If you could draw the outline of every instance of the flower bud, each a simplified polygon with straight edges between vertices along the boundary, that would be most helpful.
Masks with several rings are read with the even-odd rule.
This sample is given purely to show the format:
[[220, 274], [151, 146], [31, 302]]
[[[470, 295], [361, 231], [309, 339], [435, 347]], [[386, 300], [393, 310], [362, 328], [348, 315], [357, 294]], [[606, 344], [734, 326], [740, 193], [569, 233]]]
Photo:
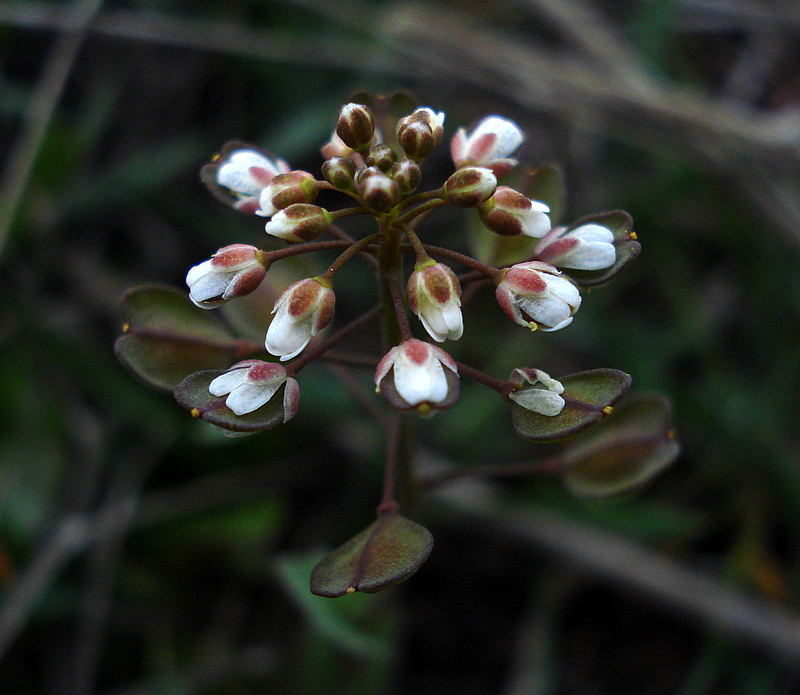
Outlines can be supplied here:
[[355, 164], [349, 159], [337, 156], [326, 160], [321, 167], [322, 174], [329, 183], [339, 190], [354, 192], [356, 189], [354, 181], [356, 170]]
[[258, 209], [259, 195], [275, 176], [291, 171], [288, 165], [284, 160], [274, 160], [256, 149], [244, 146], [238, 146], [238, 143], [229, 143], [212, 163], [205, 165], [201, 172], [201, 178], [217, 198], [243, 212], [253, 213]]
[[419, 120], [407, 120], [412, 117], [407, 117], [398, 121], [397, 134], [398, 142], [407, 156], [417, 162], [419, 162], [429, 155], [436, 145], [436, 139], [429, 124]]
[[422, 415], [431, 415], [433, 410], [450, 407], [458, 400], [459, 386], [457, 365], [447, 353], [439, 348], [428, 343], [415, 339], [410, 339], [389, 350], [378, 365], [375, 376], [376, 392], [382, 393], [395, 408], [402, 410], [415, 410]]
[[557, 267], [581, 270], [600, 270], [612, 266], [616, 260], [616, 251], [613, 232], [606, 227], [595, 223], [588, 223], [570, 229], [562, 227], [555, 228], [541, 239], [534, 252], [535, 258]]
[[[565, 403], [564, 398], [560, 395], [564, 390], [563, 385], [541, 370], [524, 368], [517, 368], [512, 371], [510, 378], [515, 387], [509, 394], [509, 398], [522, 407], [532, 412], [551, 417], [558, 415], [564, 407]], [[533, 388], [528, 388], [529, 384]]]
[[454, 164], [458, 167], [469, 165], [488, 167], [498, 176], [508, 172], [518, 161], [508, 157], [518, 149], [525, 138], [520, 128], [510, 120], [497, 116], [490, 116], [483, 119], [473, 131], [469, 134], [462, 128], [457, 131], [451, 142], [451, 153]]
[[318, 183], [311, 174], [299, 170], [275, 176], [267, 187], [261, 192], [259, 208], [255, 214], [266, 217], [270, 217], [278, 211], [296, 203], [312, 203], [316, 198], [319, 188]]
[[186, 282], [189, 288], [191, 302], [202, 308], [211, 309], [230, 299], [246, 295], [254, 291], [264, 279], [267, 269], [261, 260], [263, 253], [255, 247], [243, 244], [234, 244], [221, 248], [208, 260], [191, 268], [187, 273]]
[[312, 241], [321, 235], [333, 222], [331, 214], [325, 209], [315, 205], [303, 203], [297, 203], [277, 212], [267, 223], [264, 229], [267, 233], [292, 243]]
[[370, 167], [359, 172], [358, 179], [359, 196], [362, 203], [373, 211], [379, 213], [387, 212], [398, 202], [400, 195], [400, 189], [397, 183], [375, 167]]
[[402, 159], [394, 165], [388, 175], [397, 183], [402, 194], [408, 194], [413, 192], [419, 185], [421, 181], [421, 171], [418, 165], [410, 159]]
[[447, 265], [430, 261], [429, 264], [417, 269], [410, 275], [408, 285], [408, 295], [410, 308], [419, 318], [429, 335], [438, 342], [442, 342], [446, 339], [458, 340], [463, 334], [463, 320], [460, 308], [460, 285], [454, 273]]
[[257, 360], [246, 360], [232, 366], [228, 371], [211, 381], [208, 388], [211, 394], [218, 397], [227, 396], [225, 403], [238, 417], [255, 411], [270, 401], [284, 383], [285, 385], [283, 400], [284, 422], [290, 420], [296, 413], [299, 401], [299, 387], [296, 380], [289, 377], [285, 368], [279, 364]]
[[329, 281], [319, 277], [299, 281], [288, 287], [277, 300], [272, 312], [275, 316], [270, 323], [265, 340], [266, 349], [271, 355], [279, 356], [281, 361], [291, 359], [301, 352], [316, 333], [326, 327], [332, 321], [335, 305], [335, 296]]
[[496, 290], [496, 298], [501, 307], [512, 320], [533, 330], [540, 328], [545, 331], [552, 331], [560, 329], [568, 325], [581, 303], [581, 297], [577, 287], [552, 266], [538, 261], [530, 261], [514, 265], [503, 273]]
[[358, 152], [368, 149], [372, 141], [375, 130], [374, 115], [368, 107], [357, 103], [348, 103], [341, 108], [336, 126], [336, 133], [345, 145]]
[[410, 115], [400, 119], [398, 122], [398, 131], [409, 123], [421, 123], [428, 126], [433, 137], [433, 146], [435, 146], [440, 142], [444, 132], [443, 125], [445, 118], [444, 112], [435, 113], [430, 107], [419, 107]]
[[389, 146], [382, 144], [378, 144], [372, 147], [365, 161], [369, 167], [375, 167], [384, 173], [387, 173], [397, 161], [397, 155]]
[[454, 173], [445, 183], [445, 194], [448, 202], [461, 207], [473, 207], [486, 200], [493, 194], [497, 186], [497, 179], [490, 169], [478, 167], [463, 167]]
[[532, 237], [539, 238], [543, 237], [550, 229], [549, 207], [543, 203], [531, 200], [514, 189], [504, 186], [498, 186], [493, 196], [478, 206], [479, 213], [484, 224], [491, 230], [503, 236], [514, 236], [522, 234]]

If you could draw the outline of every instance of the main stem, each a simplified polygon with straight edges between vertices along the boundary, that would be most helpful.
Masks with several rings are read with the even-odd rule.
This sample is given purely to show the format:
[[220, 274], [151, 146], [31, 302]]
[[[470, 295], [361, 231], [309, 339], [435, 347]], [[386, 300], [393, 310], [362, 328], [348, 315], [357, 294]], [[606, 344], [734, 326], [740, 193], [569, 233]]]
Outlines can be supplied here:
[[[378, 255], [382, 313], [382, 334], [384, 354], [403, 340], [403, 332], [399, 323], [396, 307], [392, 292], [392, 284], [396, 288], [403, 288], [403, 255], [401, 251], [402, 232], [393, 226], [391, 220], [380, 220], [380, 229], [382, 237]], [[380, 505], [381, 509], [392, 508], [392, 503], [406, 509], [414, 505], [411, 468], [412, 446], [411, 446], [413, 421], [411, 416], [398, 413], [397, 430], [389, 434], [387, 467], [385, 477], [384, 495]]]

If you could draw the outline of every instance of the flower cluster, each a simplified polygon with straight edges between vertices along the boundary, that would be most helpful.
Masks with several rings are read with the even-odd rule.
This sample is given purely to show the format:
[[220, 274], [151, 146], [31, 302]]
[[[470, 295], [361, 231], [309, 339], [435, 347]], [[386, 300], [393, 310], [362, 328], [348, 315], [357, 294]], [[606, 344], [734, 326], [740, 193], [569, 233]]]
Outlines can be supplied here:
[[[541, 183], [549, 170], [521, 168], [518, 159], [525, 137], [517, 123], [497, 115], [487, 116], [471, 129], [458, 128], [449, 143], [454, 172], [437, 188], [420, 191], [423, 164], [445, 137], [445, 114], [424, 106], [395, 119], [388, 102], [352, 103], [342, 106], [331, 138], [322, 148], [321, 177], [296, 169], [254, 146], [230, 142], [200, 173], [215, 198], [263, 223], [265, 234], [273, 238], [272, 251], [245, 244], [226, 245], [185, 275], [192, 304], [208, 310], [256, 291], [279, 260], [314, 252], [336, 252], [323, 273], [293, 282], [278, 295], [262, 344], [241, 341], [206, 319], [211, 316], [157, 288], [130, 300], [125, 332], [116, 347], [125, 364], [157, 386], [172, 388], [178, 401], [201, 418], [235, 436], [271, 428], [292, 418], [298, 409], [301, 386], [297, 373], [315, 360], [329, 360], [356, 368], [373, 367], [375, 389], [394, 410], [428, 417], [458, 402], [461, 378], [467, 377], [490, 387], [509, 403], [515, 430], [532, 441], [554, 441], [575, 433], [605, 417], [630, 384], [630, 376], [616, 370], [600, 369], [553, 378], [539, 368], [518, 367], [504, 381], [454, 359], [447, 344], [464, 338], [464, 308], [479, 287], [493, 283], [498, 306], [515, 324], [548, 333], [569, 327], [582, 303], [584, 289], [606, 282], [637, 255], [639, 248], [629, 215], [621, 211], [598, 213], [564, 226], [557, 220], [559, 193], [544, 201], [531, 192], [553, 189]], [[384, 488], [378, 522], [320, 564], [312, 576], [312, 591], [329, 597], [386, 585], [413, 573], [430, 550], [430, 533], [398, 513], [394, 474], [403, 419], [397, 413], [388, 418], [389, 438]], [[518, 255], [505, 263], [428, 243], [420, 229], [442, 206], [465, 208], [482, 235]], [[376, 306], [327, 336], [320, 335], [335, 321], [337, 273], [354, 258], [366, 262], [376, 275]], [[382, 571], [341, 559], [362, 546], [384, 542], [383, 537], [405, 557], [400, 570], [390, 562]], [[348, 338], [373, 327], [380, 315], [383, 357], [350, 356], [329, 352]], [[355, 240], [338, 223], [356, 215], [374, 219], [375, 230]], [[148, 300], [159, 301], [172, 320], [144, 305]], [[362, 566], [356, 576], [348, 576], [343, 567]], [[580, 483], [589, 490], [592, 477], [584, 473]], [[379, 563], [382, 553], [367, 553]], [[274, 238], [286, 242], [275, 250]], [[423, 330], [432, 343], [418, 338]], [[675, 445], [663, 450], [675, 456]]]
[[[202, 175], [216, 196], [241, 211], [267, 218], [265, 232], [293, 246], [269, 253], [243, 244], [230, 245], [190, 270], [186, 278], [192, 301], [206, 309], [253, 291], [277, 258], [338, 246], [344, 250], [324, 274], [292, 284], [278, 297], [265, 341], [266, 352], [286, 362], [306, 351], [314, 336], [330, 324], [335, 312], [334, 277], [341, 266], [358, 252], [372, 253], [379, 261], [379, 273], [390, 288], [384, 304], [392, 308], [386, 320], [397, 325], [401, 339], [380, 361], [375, 376], [376, 389], [396, 408], [426, 414], [452, 405], [458, 398], [458, 364], [442, 349], [413, 337], [407, 318], [399, 273], [404, 253], [413, 253], [417, 259], [405, 286], [407, 303], [433, 342], [462, 338], [461, 281], [447, 261], [478, 271], [465, 279], [471, 283], [485, 279], [495, 282], [497, 302], [512, 321], [529, 328], [556, 331], [569, 325], [581, 303], [580, 281], [563, 274], [560, 269], [595, 272], [610, 269], [619, 262], [618, 246], [635, 238], [628, 227], [620, 233], [600, 217], [568, 227], [552, 227], [549, 205], [497, 180], [516, 168], [515, 154], [525, 140], [522, 130], [512, 121], [495, 115], [484, 118], [472, 130], [458, 129], [449, 144], [455, 171], [439, 189], [416, 193], [421, 180], [420, 164], [443, 139], [445, 114], [424, 106], [395, 121], [392, 146], [375, 112], [361, 103], [348, 103], [341, 109], [331, 140], [323, 146], [322, 180], [251, 146], [228, 145]], [[523, 236], [540, 240], [531, 259], [506, 267], [494, 268], [455, 251], [428, 246], [418, 237], [417, 226], [433, 209], [447, 204], [474, 209], [487, 229], [504, 237]], [[378, 221], [378, 233], [357, 241], [350, 239], [333, 223], [351, 215], [370, 215]], [[314, 203], [320, 190], [334, 190], [352, 199], [356, 205], [331, 211]], [[322, 351], [287, 368], [292, 375]], [[327, 231], [340, 242], [315, 242]], [[514, 389], [507, 384], [497, 390], [513, 399]], [[560, 412], [551, 398], [547, 414]], [[265, 382], [262, 392], [272, 394], [275, 390]], [[251, 399], [253, 411], [264, 404]]]

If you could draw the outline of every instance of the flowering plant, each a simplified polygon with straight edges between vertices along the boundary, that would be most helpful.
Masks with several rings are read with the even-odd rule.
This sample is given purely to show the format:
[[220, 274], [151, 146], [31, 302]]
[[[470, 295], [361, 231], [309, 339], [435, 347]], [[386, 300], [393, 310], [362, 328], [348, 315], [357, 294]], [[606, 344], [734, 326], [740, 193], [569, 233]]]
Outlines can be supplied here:
[[[675, 458], [679, 447], [671, 435], [669, 405], [659, 398], [640, 398], [627, 412], [623, 427], [615, 427], [612, 406], [629, 389], [630, 376], [614, 369], [599, 369], [553, 378], [539, 368], [517, 367], [505, 381], [454, 359], [444, 348], [414, 336], [407, 309], [417, 316], [427, 336], [440, 345], [463, 337], [466, 288], [471, 296], [483, 285], [493, 282], [498, 305], [512, 321], [531, 330], [556, 331], [569, 327], [580, 307], [585, 289], [608, 281], [639, 253], [639, 245], [629, 215], [620, 211], [597, 214], [567, 226], [553, 226], [551, 203], [530, 195], [549, 170], [541, 168], [516, 187], [498, 183], [518, 170], [517, 152], [525, 137], [516, 123], [497, 115], [482, 119], [473, 130], [458, 129], [449, 147], [455, 170], [439, 188], [420, 191], [422, 163], [444, 138], [445, 114], [424, 106], [393, 119], [392, 100], [364, 100], [345, 103], [323, 152], [322, 179], [296, 169], [253, 146], [230, 142], [202, 171], [201, 178], [219, 200], [246, 214], [266, 219], [265, 233], [286, 243], [282, 249], [266, 250], [243, 244], [228, 245], [188, 271], [189, 297], [161, 287], [133, 289], [125, 298], [125, 333], [117, 342], [118, 357], [135, 373], [154, 386], [172, 389], [177, 400], [195, 416], [237, 437], [288, 422], [298, 411], [302, 382], [299, 372], [317, 359], [355, 368], [373, 367], [375, 388], [394, 411], [385, 420], [388, 443], [384, 488], [376, 522], [321, 561], [311, 575], [312, 592], [325, 596], [377, 590], [410, 576], [427, 557], [433, 542], [427, 529], [400, 513], [409, 511], [413, 474], [407, 447], [401, 445], [408, 416], [431, 416], [458, 403], [461, 376], [485, 384], [510, 404], [515, 431], [533, 441], [554, 441], [587, 430], [573, 447], [542, 462], [520, 464], [516, 473], [561, 473], [576, 495], [606, 495], [637, 487]], [[206, 311], [256, 291], [279, 260], [308, 253], [339, 251], [322, 274], [292, 283], [278, 295], [262, 344], [239, 339]], [[423, 242], [422, 223], [440, 207], [474, 208], [486, 234], [508, 241], [521, 240], [506, 263]], [[336, 275], [352, 259], [360, 259], [374, 271], [377, 282], [376, 307], [324, 337], [320, 334], [334, 322]], [[380, 317], [383, 358], [349, 357], [333, 350], [352, 335], [373, 329]], [[355, 215], [374, 218], [376, 231], [355, 239], [337, 224]], [[337, 192], [350, 204], [333, 209], [317, 204], [320, 192]], [[636, 429], [637, 412], [649, 423], [646, 434]], [[601, 437], [592, 439], [590, 427], [602, 419]], [[415, 259], [410, 276], [404, 274], [405, 256]]]

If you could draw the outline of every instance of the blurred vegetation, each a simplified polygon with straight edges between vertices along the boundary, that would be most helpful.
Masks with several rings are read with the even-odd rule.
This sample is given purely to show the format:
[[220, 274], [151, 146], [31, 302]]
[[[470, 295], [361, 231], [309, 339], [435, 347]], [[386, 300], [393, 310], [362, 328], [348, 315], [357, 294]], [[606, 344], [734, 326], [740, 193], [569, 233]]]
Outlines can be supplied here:
[[[799, 685], [800, 405], [800, 12], [790, 4], [772, 1], [630, 0], [623, 3], [543, 0], [408, 2], [89, 0], [38, 2], [0, 2], [0, 242], [3, 251], [0, 290], [0, 587], [0, 690], [3, 694], [248, 695], [252, 693], [669, 694], [795, 692]], [[227, 140], [237, 138], [264, 145], [297, 167], [316, 171], [338, 107], [350, 90], [404, 90], [447, 115], [446, 132], [491, 112], [513, 118], [528, 132], [527, 160], [560, 163], [570, 188], [566, 219], [617, 207], [631, 212], [644, 251], [614, 284], [592, 291], [568, 330], [533, 338], [500, 316], [489, 293], [479, 294], [466, 312], [462, 354], [499, 377], [523, 363], [558, 375], [607, 365], [631, 373], [635, 390], [658, 390], [672, 399], [684, 452], [676, 465], [637, 497], [603, 504], [576, 502], [554, 481], [467, 485], [428, 499], [420, 514], [437, 539], [432, 556], [410, 582], [382, 593], [326, 601], [308, 593], [308, 572], [320, 555], [370, 523], [380, 488], [382, 435], [330, 370], [309, 367], [298, 416], [285, 427], [241, 440], [226, 440], [190, 417], [167, 395], [149, 391], [116, 363], [112, 351], [121, 293], [132, 285], [156, 281], [182, 286], [186, 269], [228, 242], [262, 243], [260, 226], [217, 206], [197, 180], [198, 167]], [[483, 388], [465, 382], [460, 405], [418, 426], [422, 464], [434, 467], [518, 460], [548, 451], [513, 436], [507, 409]], [[451, 241], [461, 233], [460, 218], [431, 218]], [[361, 301], [358, 289], [340, 294], [340, 306]], [[435, 165], [447, 172], [446, 147]]]

